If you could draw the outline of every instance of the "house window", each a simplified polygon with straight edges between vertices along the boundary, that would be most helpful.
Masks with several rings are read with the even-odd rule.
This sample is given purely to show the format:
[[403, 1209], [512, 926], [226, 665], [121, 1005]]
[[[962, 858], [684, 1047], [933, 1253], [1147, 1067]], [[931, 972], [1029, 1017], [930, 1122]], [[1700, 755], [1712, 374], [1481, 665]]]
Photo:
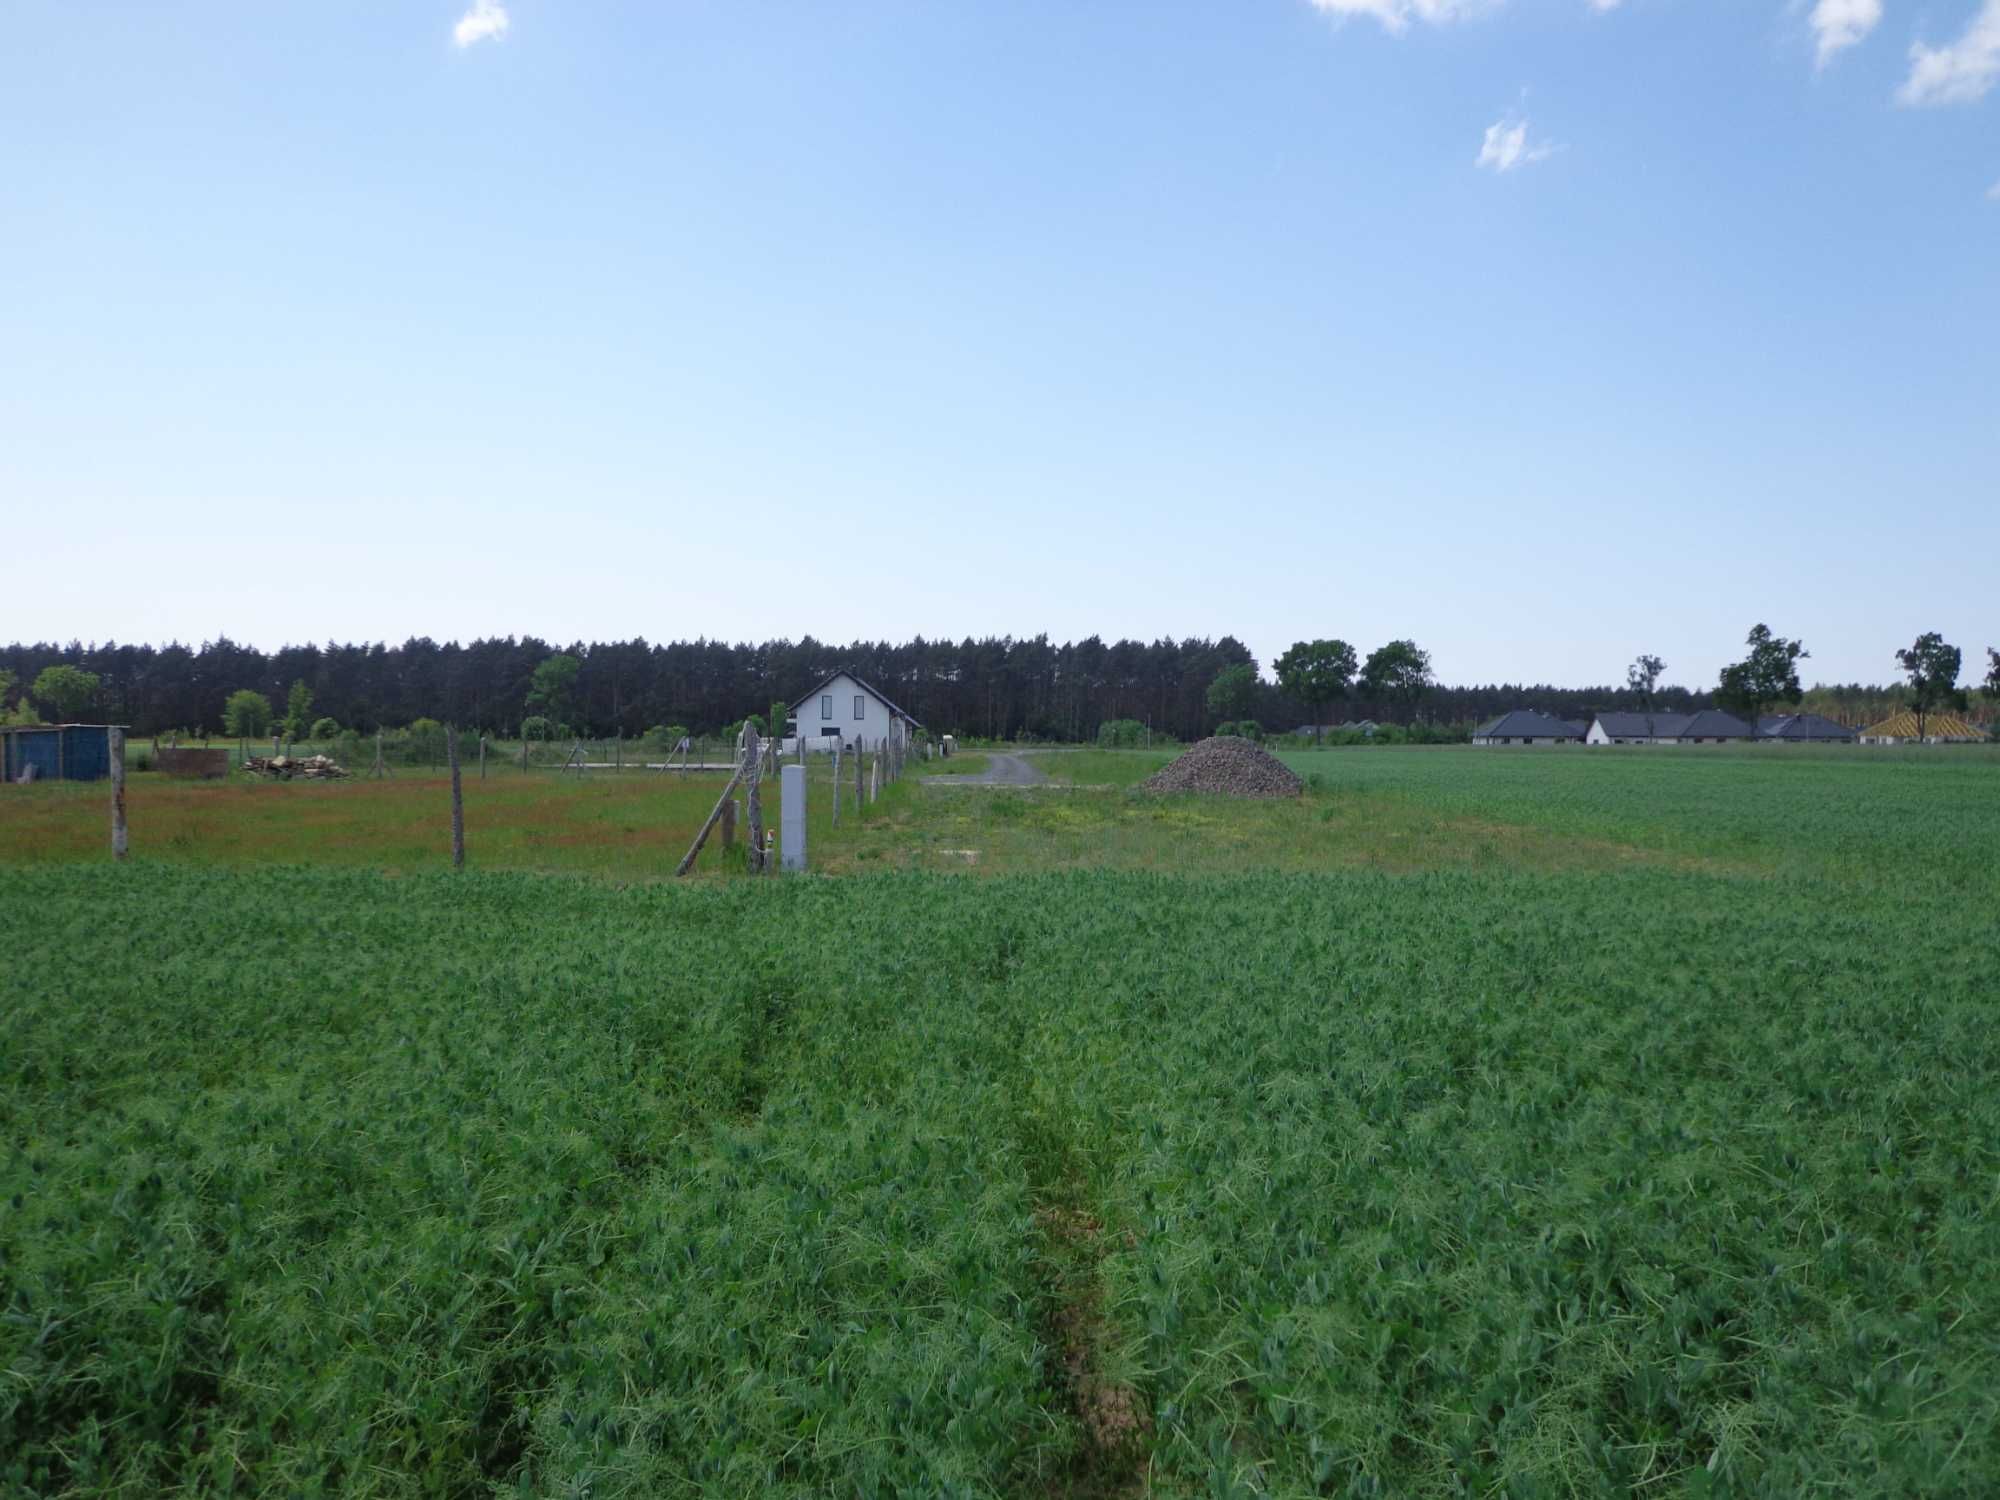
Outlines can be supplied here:
[[831, 695], [823, 695], [821, 699], [821, 714], [822, 720], [831, 720], [833, 716], [833, 699]]
[[853, 701], [854, 705], [853, 716], [856, 721], [861, 721], [865, 719], [865, 695], [856, 694]]

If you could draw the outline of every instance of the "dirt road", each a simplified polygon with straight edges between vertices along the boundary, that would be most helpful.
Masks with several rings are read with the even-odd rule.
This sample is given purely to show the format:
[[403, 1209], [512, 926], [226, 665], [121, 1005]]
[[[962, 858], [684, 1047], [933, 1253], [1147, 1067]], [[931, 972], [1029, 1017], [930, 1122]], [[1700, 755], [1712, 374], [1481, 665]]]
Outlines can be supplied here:
[[1034, 786], [1048, 784], [1048, 778], [1045, 773], [1022, 756], [993, 752], [977, 752], [986, 754], [988, 759], [987, 769], [977, 775], [924, 777], [925, 785]]

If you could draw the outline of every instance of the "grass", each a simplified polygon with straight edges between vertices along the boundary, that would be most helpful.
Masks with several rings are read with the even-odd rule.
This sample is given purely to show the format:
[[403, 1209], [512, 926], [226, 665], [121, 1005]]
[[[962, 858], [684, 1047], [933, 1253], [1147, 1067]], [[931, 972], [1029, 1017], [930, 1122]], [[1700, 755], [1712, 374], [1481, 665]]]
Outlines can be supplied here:
[[[1076, 787], [927, 790], [912, 776], [824, 841], [822, 868], [881, 878], [628, 883], [521, 872], [440, 873], [428, 843], [392, 860], [395, 816], [429, 816], [436, 786], [214, 788], [211, 843], [113, 868], [101, 856], [102, 788], [0, 792], [0, 1493], [475, 1495], [1983, 1495], [2000, 1469], [2000, 1032], [1991, 1024], [2000, 887], [2000, 762], [1990, 752], [1613, 754], [1372, 749], [1287, 755], [1318, 787], [1297, 802], [1233, 804]], [[489, 783], [474, 849], [505, 850], [507, 820], [563, 819], [575, 865], [622, 879], [654, 868], [613, 819], [667, 815], [667, 788], [527, 779], [515, 805]], [[135, 786], [135, 841], [167, 815]], [[323, 804], [332, 823], [315, 838], [281, 831]], [[214, 834], [265, 838], [254, 860]]]
[[[403, 770], [386, 779], [334, 782], [180, 781], [142, 772], [128, 777], [128, 813], [134, 858], [178, 864], [249, 866], [308, 864], [408, 873], [449, 868], [449, 778]], [[463, 778], [469, 866], [485, 869], [587, 874], [627, 880], [669, 877], [729, 779], [721, 773], [590, 772], [580, 776], [494, 768], [486, 780]], [[109, 845], [108, 793], [102, 784], [42, 783], [0, 790], [0, 864], [95, 858]], [[810, 762], [808, 845], [831, 843], [830, 764], [818, 757]], [[741, 854], [727, 854], [718, 831], [703, 852], [697, 873], [728, 874], [741, 870]], [[762, 793], [766, 827], [777, 827], [781, 801], [778, 784], [766, 776]], [[853, 824], [851, 772], [843, 779], [849, 824]]]

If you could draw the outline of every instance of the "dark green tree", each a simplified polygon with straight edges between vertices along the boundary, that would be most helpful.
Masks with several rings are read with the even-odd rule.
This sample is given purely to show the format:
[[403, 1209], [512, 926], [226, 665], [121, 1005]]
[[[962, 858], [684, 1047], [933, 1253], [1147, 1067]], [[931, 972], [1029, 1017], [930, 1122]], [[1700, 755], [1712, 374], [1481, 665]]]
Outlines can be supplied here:
[[1753, 729], [1766, 706], [1794, 702], [1802, 695], [1796, 663], [1810, 657], [1802, 642], [1776, 637], [1765, 624], [1758, 623], [1745, 638], [1749, 649], [1745, 659], [1722, 669], [1715, 697], [1719, 705], [1745, 719]]
[[1255, 700], [1258, 678], [1256, 667], [1250, 664], [1238, 664], [1224, 668], [1213, 677], [1206, 691], [1206, 707], [1213, 718], [1226, 721], [1250, 717]]
[[2000, 696], [2000, 649], [1990, 648], [1986, 651], [1989, 658], [1989, 670], [1983, 684], [1984, 691], [1991, 695]]
[[1362, 669], [1360, 686], [1364, 696], [1396, 705], [1407, 722], [1425, 692], [1433, 685], [1430, 656], [1412, 640], [1400, 639], [1391, 641], [1370, 654]]
[[1640, 696], [1643, 704], [1648, 708], [1652, 707], [1653, 695], [1666, 668], [1666, 663], [1658, 656], [1642, 654], [1628, 669], [1628, 687]]
[[1356, 650], [1348, 643], [1335, 638], [1294, 643], [1274, 664], [1279, 685], [1288, 694], [1306, 704], [1312, 710], [1315, 740], [1319, 740], [1322, 715], [1320, 710], [1326, 703], [1346, 697], [1351, 689], [1358, 662]]
[[1910, 682], [1911, 702], [1918, 719], [1918, 738], [1923, 738], [1926, 717], [1932, 709], [1950, 706], [1964, 708], [1966, 696], [1958, 690], [1957, 682], [1962, 666], [1962, 654], [1959, 648], [1947, 644], [1937, 632], [1920, 635], [1911, 648], [1897, 650], [1895, 656]]
[[95, 698], [101, 681], [97, 674], [64, 664], [47, 667], [37, 677], [30, 693], [51, 723], [73, 721]]

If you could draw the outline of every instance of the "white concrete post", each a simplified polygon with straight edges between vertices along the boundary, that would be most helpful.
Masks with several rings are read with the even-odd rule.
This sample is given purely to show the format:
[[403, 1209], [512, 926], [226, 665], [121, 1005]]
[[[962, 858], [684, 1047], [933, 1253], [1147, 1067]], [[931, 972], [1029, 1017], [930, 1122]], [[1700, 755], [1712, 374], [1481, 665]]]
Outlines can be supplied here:
[[781, 808], [781, 863], [782, 869], [804, 871], [807, 867], [806, 796], [806, 771], [802, 765], [788, 764], [782, 768], [780, 786]]

